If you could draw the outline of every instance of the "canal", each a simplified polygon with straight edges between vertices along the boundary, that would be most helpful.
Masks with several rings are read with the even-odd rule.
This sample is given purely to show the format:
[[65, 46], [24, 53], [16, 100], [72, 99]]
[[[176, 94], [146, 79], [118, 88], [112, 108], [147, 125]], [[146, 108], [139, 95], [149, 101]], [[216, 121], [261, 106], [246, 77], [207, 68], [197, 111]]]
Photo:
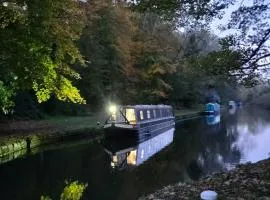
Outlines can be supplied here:
[[[175, 129], [167, 131], [139, 144], [127, 143], [116, 143], [112, 141], [102, 140], [79, 142], [57, 148], [57, 147], [45, 150], [41, 149], [31, 155], [0, 165], [0, 200], [29, 200], [40, 199], [41, 195], [46, 194], [56, 200], [63, 189], [65, 180], [76, 180], [89, 183], [83, 199], [100, 200], [115, 199], [119, 200], [136, 199], [142, 195], [151, 193], [169, 184], [189, 180], [196, 180], [202, 176], [216, 171], [233, 169], [239, 163], [254, 162], [270, 157], [270, 116], [267, 112], [256, 109], [239, 109], [229, 111], [218, 117], [202, 117], [177, 123]], [[113, 152], [119, 156], [111, 156]]]

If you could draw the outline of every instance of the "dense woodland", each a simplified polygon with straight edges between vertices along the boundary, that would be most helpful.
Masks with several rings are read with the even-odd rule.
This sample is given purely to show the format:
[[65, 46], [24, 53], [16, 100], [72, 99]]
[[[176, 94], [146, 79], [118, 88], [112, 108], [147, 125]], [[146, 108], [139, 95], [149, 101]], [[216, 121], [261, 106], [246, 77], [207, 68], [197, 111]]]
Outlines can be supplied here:
[[[15, 117], [39, 118], [45, 114], [50, 115], [62, 114], [67, 115], [77, 115], [86, 114], [86, 111], [96, 111], [101, 109], [110, 102], [126, 104], [144, 104], [167, 103], [171, 104], [178, 108], [189, 107], [204, 103], [204, 94], [208, 84], [214, 84], [221, 97], [223, 103], [230, 99], [239, 99], [248, 100], [252, 94], [246, 88], [262, 84], [266, 85], [267, 79], [265, 75], [268, 67], [270, 54], [269, 47], [270, 28], [269, 19], [269, 4], [261, 0], [246, 4], [232, 0], [211, 1], [207, 0], [141, 0], [137, 1], [107, 0], [91, 0], [85, 1], [63, 0], [10, 0], [0, 3], [0, 103], [2, 116]], [[230, 5], [238, 5], [237, 9], [232, 13], [228, 24], [219, 28], [223, 31], [231, 33], [222, 38], [214, 34], [210, 28], [211, 21], [222, 17]], [[266, 87], [263, 91], [267, 93], [270, 89]]]

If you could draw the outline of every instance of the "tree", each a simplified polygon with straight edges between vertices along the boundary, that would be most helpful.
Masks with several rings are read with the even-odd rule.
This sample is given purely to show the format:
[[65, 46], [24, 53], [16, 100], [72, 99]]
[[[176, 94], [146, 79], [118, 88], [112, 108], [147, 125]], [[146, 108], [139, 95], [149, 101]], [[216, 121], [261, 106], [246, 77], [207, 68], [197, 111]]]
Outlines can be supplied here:
[[14, 93], [13, 89], [8, 87], [4, 85], [2, 81], [0, 81], [0, 106], [2, 110], [1, 111], [6, 114], [8, 113], [10, 109], [14, 104], [11, 100], [12, 96], [13, 98]]
[[84, 62], [77, 47], [75, 41], [80, 37], [80, 33], [83, 26], [83, 13], [79, 6], [78, 2], [71, 0], [59, 0], [55, 1], [47, 0], [41, 1], [17, 0], [10, 2], [6, 2], [0, 5], [0, 44], [1, 48], [0, 57], [0, 79], [6, 84], [12, 83], [15, 90], [34, 90], [40, 103], [49, 99], [52, 94], [61, 100], [81, 103], [85, 102], [80, 95], [78, 89], [72, 85], [71, 79], [81, 78], [70, 66], [74, 61]]
[[175, 23], [180, 24], [180, 26], [185, 26], [188, 24], [192, 24], [204, 21], [210, 21], [213, 17], [220, 16], [222, 13], [223, 9], [227, 8], [231, 4], [235, 1], [233, 0], [211, 1], [207, 0], [203, 0], [199, 1], [195, 0], [157, 0], [131, 0], [130, 4], [136, 11], [143, 12], [150, 12], [155, 13], [162, 17], [163, 19], [168, 20]]
[[82, 79], [77, 83], [79, 88], [90, 104], [96, 105], [105, 103], [107, 101], [121, 101], [126, 95], [127, 86], [123, 83], [126, 83], [126, 74], [128, 73], [129, 65], [129, 53], [131, 38], [132, 24], [130, 11], [125, 8], [120, 4], [115, 6], [113, 5], [112, 1], [105, 0], [103, 1], [92, 1], [86, 4], [87, 20], [87, 25], [83, 32], [82, 36], [79, 41], [79, 46], [82, 53], [87, 61], [87, 67], [78, 69], [82, 77]]
[[135, 90], [137, 95], [137, 102], [148, 103], [156, 103], [162, 101], [166, 101], [168, 97], [168, 92], [172, 90], [172, 88], [167, 79], [169, 75], [175, 73], [178, 64], [178, 60], [182, 52], [181, 49], [181, 44], [178, 35], [170, 24], [163, 21], [155, 14], [151, 13], [139, 14], [137, 20], [137, 24], [138, 28], [134, 38], [134, 42], [131, 54], [133, 67], [136, 71], [137, 78], [134, 83], [136, 86]]
[[236, 93], [238, 84], [236, 77], [232, 76], [232, 72], [240, 67], [239, 54], [228, 49], [223, 48], [219, 43], [219, 38], [210, 32], [203, 29], [194, 29], [180, 35], [180, 39], [182, 39], [182, 55], [179, 59], [180, 64], [178, 65], [176, 73], [171, 75], [169, 79], [169, 84], [172, 85], [173, 90], [169, 94], [169, 98], [176, 106], [189, 107], [200, 103], [204, 103], [204, 99], [203, 99], [205, 91], [209, 84], [215, 84], [217, 90], [224, 101], [237, 97]]
[[239, 8], [231, 14], [231, 18], [228, 24], [224, 27], [222, 27], [222, 30], [229, 30], [236, 34], [226, 37], [224, 41], [229, 48], [240, 53], [241, 53], [241, 68], [242, 69], [238, 70], [239, 76], [245, 77], [246, 80], [251, 79], [258, 77], [258, 72], [263, 71], [268, 69], [270, 64], [269, 60], [270, 56], [269, 46], [270, 30], [270, 25], [269, 21], [270, 17], [269, 12], [270, 10], [269, 3], [262, 1], [254, 1], [246, 5], [242, 3]]

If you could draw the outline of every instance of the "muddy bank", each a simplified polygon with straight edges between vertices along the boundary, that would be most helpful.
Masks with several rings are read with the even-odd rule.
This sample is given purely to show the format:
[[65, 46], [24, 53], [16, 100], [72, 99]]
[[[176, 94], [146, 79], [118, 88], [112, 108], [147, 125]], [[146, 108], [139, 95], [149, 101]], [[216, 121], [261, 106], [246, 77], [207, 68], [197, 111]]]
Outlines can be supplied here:
[[205, 177], [195, 182], [177, 183], [179, 184], [171, 185], [167, 186], [160, 190], [154, 193], [144, 197], [140, 197], [139, 200], [170, 200], [193, 199], [200, 199], [200, 193], [205, 190], [215, 190], [218, 194], [218, 199], [239, 200], [270, 200], [270, 159], [267, 159], [254, 164], [249, 163], [244, 165], [239, 165], [233, 170], [228, 172], [224, 172], [216, 173], [210, 176]]

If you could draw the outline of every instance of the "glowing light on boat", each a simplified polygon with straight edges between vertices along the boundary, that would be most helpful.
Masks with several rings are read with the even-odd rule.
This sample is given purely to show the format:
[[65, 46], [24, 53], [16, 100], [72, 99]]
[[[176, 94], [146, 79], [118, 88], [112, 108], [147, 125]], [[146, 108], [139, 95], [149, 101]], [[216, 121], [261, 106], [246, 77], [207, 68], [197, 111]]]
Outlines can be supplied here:
[[108, 111], [112, 114], [115, 114], [117, 110], [117, 106], [115, 105], [110, 105], [108, 110], [110, 110]]

